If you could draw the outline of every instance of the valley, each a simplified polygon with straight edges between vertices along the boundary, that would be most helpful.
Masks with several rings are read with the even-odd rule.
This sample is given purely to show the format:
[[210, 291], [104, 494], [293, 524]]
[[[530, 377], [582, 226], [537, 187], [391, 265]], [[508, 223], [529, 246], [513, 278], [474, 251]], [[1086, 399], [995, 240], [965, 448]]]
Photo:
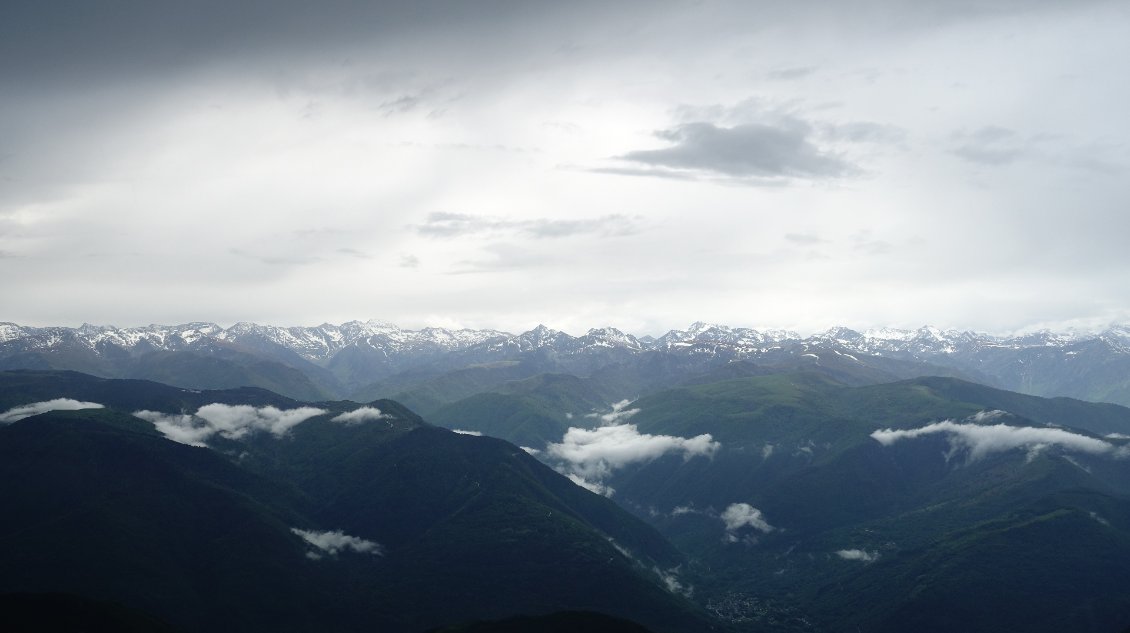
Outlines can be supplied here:
[[[498, 337], [463, 348], [404, 351], [384, 380], [394, 399], [301, 399], [240, 383], [248, 374], [217, 374], [225, 389], [205, 389], [51, 369], [12, 369], [0, 373], [0, 459], [6, 480], [30, 482], [0, 494], [12, 517], [2, 534], [0, 591], [62, 594], [123, 605], [188, 632], [238, 624], [243, 629], [420, 631], [470, 622], [582, 610], [624, 618], [656, 632], [716, 631], [1116, 631], [1130, 619], [1130, 410], [1117, 404], [1035, 396], [989, 386], [915, 356], [896, 358], [804, 343], [800, 356], [779, 340], [755, 353], [715, 342], [661, 347], [652, 341], [593, 347], [544, 331], [514, 341]], [[210, 350], [196, 346], [152, 353], [231, 359], [232, 348]], [[64, 358], [65, 335], [39, 357]]]

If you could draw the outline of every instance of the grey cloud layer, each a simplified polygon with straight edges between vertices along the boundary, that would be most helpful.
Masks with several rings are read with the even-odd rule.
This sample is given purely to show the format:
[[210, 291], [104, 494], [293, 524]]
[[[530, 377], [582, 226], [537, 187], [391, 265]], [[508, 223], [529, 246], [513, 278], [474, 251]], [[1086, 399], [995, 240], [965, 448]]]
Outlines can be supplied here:
[[488, 233], [510, 233], [540, 239], [569, 237], [573, 235], [594, 234], [605, 236], [626, 236], [639, 232], [638, 219], [620, 215], [609, 215], [601, 217], [570, 220], [541, 219], [527, 220], [509, 220], [480, 215], [444, 212], [435, 212], [428, 215], [424, 223], [415, 227], [420, 234], [432, 237], [456, 237]]
[[694, 122], [657, 132], [658, 137], [672, 143], [671, 147], [661, 149], [632, 151], [620, 157], [625, 160], [657, 167], [714, 173], [735, 177], [771, 178], [834, 178], [854, 173], [856, 168], [841, 158], [817, 146], [813, 141], [811, 128], [799, 122], [791, 122], [780, 125], [747, 124], [730, 127], [720, 127], [708, 122]]
[[[457, 2], [219, 2], [32, 3], [0, 2], [0, 293], [15, 298], [3, 318], [29, 323], [240, 321], [304, 323], [372, 317], [418, 326], [452, 323], [523, 330], [539, 322], [585, 328], [605, 323], [655, 333], [698, 319], [813, 331], [835, 324], [916, 326], [922, 323], [999, 331], [1082, 319], [1125, 320], [1130, 314], [1126, 284], [1127, 125], [1120, 109], [1128, 91], [1109, 60], [1128, 58], [1127, 18], [1116, 2], [895, 0], [770, 2]], [[846, 239], [865, 227], [872, 235], [854, 247]], [[952, 258], [955, 242], [978, 257]], [[898, 295], [903, 302], [874, 302], [870, 297]], [[378, 280], [380, 292], [356, 292]]]

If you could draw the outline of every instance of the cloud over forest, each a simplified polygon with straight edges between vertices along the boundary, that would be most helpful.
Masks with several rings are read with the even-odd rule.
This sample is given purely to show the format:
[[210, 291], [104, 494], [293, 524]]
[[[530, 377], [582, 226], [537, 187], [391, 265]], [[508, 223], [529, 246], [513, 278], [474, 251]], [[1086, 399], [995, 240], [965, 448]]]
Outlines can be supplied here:
[[728, 533], [733, 533], [744, 527], [749, 527], [764, 533], [772, 532], [775, 528], [768, 523], [760, 510], [746, 503], [733, 503], [724, 510], [720, 517], [724, 523]]
[[1031, 455], [1053, 445], [1069, 451], [1097, 455], [1109, 455], [1122, 456], [1126, 450], [1106, 441], [1057, 428], [1021, 427], [1002, 424], [984, 425], [956, 422], [951, 419], [915, 429], [886, 429], [873, 431], [870, 436], [884, 446], [890, 446], [896, 442], [931, 435], [945, 435], [951, 444], [951, 455], [962, 451], [967, 453], [969, 461], [976, 461], [990, 454], [1018, 449], [1028, 450]]
[[603, 494], [611, 494], [612, 489], [601, 483], [615, 471], [629, 465], [649, 462], [670, 453], [681, 453], [686, 460], [697, 456], [712, 457], [721, 446], [709, 433], [689, 438], [666, 435], [655, 435], [640, 433], [634, 424], [614, 424], [591, 429], [572, 427], [567, 430], [561, 442], [548, 444], [546, 450], [550, 459], [560, 462], [559, 470], [579, 484]]
[[360, 424], [369, 421], [381, 420], [389, 418], [390, 416], [381, 412], [379, 408], [367, 406], [364, 406], [348, 412], [342, 413], [332, 418], [331, 421], [351, 425]]
[[868, 563], [877, 560], [879, 556], [878, 552], [870, 552], [858, 549], [845, 549], [834, 552], [840, 559], [852, 561], [856, 561]]
[[272, 406], [256, 407], [248, 405], [232, 405], [213, 403], [199, 408], [195, 414], [169, 414], [145, 410], [134, 412], [134, 416], [149, 421], [168, 439], [193, 446], [206, 446], [205, 442], [216, 434], [228, 439], [240, 439], [254, 432], [267, 432], [278, 437], [285, 435], [294, 427], [310, 418], [328, 413], [324, 408], [302, 407], [284, 410]]
[[322, 553], [334, 556], [344, 551], [381, 556], [383, 555], [383, 548], [376, 542], [361, 538], [344, 534], [342, 530], [326, 531], [303, 530], [295, 527], [290, 530], [319, 551], [308, 557], [319, 559]]
[[67, 398], [58, 398], [50, 400], [32, 403], [14, 407], [0, 414], [0, 424], [6, 424], [15, 422], [32, 416], [51, 411], [62, 410], [76, 410], [96, 408], [105, 408], [102, 404], [91, 402], [85, 402]]

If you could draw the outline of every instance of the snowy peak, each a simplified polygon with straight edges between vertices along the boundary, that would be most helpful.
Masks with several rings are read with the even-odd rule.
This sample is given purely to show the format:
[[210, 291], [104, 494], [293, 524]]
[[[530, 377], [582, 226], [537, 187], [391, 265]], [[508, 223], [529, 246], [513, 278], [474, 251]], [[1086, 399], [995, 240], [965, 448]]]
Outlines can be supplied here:
[[732, 328], [728, 326], [695, 322], [686, 330], [672, 330], [655, 340], [654, 348], [669, 350], [692, 347], [713, 347], [722, 346], [741, 353], [750, 353], [789, 340], [800, 340], [799, 334], [783, 330], [774, 330], [763, 332], [746, 328]]
[[569, 335], [541, 324], [532, 329], [519, 335], [514, 339], [519, 349], [524, 351], [549, 347], [554, 348], [571, 345], [576, 340]]
[[592, 328], [578, 340], [584, 348], [597, 348], [624, 349], [634, 351], [641, 351], [644, 347], [638, 339], [615, 328], [606, 327], [604, 328]]
[[0, 355], [39, 350], [84, 349], [93, 354], [137, 355], [155, 351], [205, 351], [223, 347], [259, 353], [288, 363], [297, 357], [326, 368], [344, 351], [383, 358], [394, 364], [400, 359], [434, 358], [456, 352], [497, 360], [539, 350], [563, 357], [613, 352], [631, 354], [650, 351], [734, 359], [756, 359], [794, 345], [811, 350], [822, 348], [849, 354], [860, 354], [936, 363], [945, 358], [968, 358], [995, 350], [1070, 349], [1077, 353], [1091, 345], [1130, 355], [1130, 326], [1114, 325], [1097, 334], [1035, 332], [1013, 337], [1000, 337], [924, 326], [917, 329], [873, 328], [862, 332], [839, 326], [806, 338], [785, 330], [754, 330], [698, 321], [683, 330], [672, 330], [658, 338], [639, 338], [612, 327], [593, 328], [578, 338], [543, 325], [517, 335], [495, 330], [428, 328], [410, 331], [380, 320], [354, 320], [337, 325], [326, 323], [311, 327], [283, 327], [242, 322], [225, 329], [215, 323], [197, 322], [169, 326], [155, 325], [131, 328], [86, 324], [77, 328], [20, 326], [14, 323], [0, 323]]
[[858, 345], [865, 340], [865, 336], [859, 332], [845, 327], [834, 327], [813, 337], [814, 338], [849, 346]]

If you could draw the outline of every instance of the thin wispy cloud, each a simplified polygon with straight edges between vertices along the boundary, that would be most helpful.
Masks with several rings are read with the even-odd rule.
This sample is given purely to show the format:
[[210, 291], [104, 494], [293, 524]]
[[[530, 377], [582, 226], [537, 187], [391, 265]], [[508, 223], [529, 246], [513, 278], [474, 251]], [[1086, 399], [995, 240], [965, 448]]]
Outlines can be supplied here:
[[983, 425], [946, 420], [914, 429], [886, 429], [873, 431], [870, 436], [884, 446], [890, 446], [897, 442], [933, 435], [943, 435], [949, 440], [950, 448], [947, 458], [964, 453], [969, 461], [977, 461], [991, 454], [1016, 450], [1025, 450], [1032, 456], [1045, 449], [1054, 446], [1066, 451], [1095, 455], [1123, 456], [1126, 452], [1123, 448], [1103, 440], [1057, 428], [1022, 427], [1003, 424]]
[[304, 530], [292, 527], [291, 532], [299, 536], [317, 551], [308, 552], [307, 556], [313, 559], [320, 559], [323, 553], [334, 557], [343, 552], [351, 552], [379, 556], [383, 556], [383, 550], [382, 546], [373, 541], [354, 536], [347, 535], [341, 530], [326, 531]]
[[806, 66], [804, 67], [792, 67], [773, 70], [768, 72], [767, 75], [770, 79], [786, 81], [794, 80], [809, 76], [818, 70], [814, 67]]
[[630, 400], [626, 399], [610, 405], [611, 411], [603, 413], [595, 412], [584, 415], [586, 418], [599, 420], [602, 425], [612, 425], [624, 423], [640, 411], [638, 408], [628, 409], [627, 407], [631, 404]]
[[984, 165], [1004, 165], [1014, 162], [1027, 154], [1030, 150], [1028, 142], [1023, 139], [1013, 130], [998, 126], [987, 126], [970, 132], [961, 131], [953, 134], [953, 139], [956, 145], [952, 150], [953, 154], [967, 161]]
[[443, 212], [434, 212], [428, 215], [424, 223], [412, 227], [421, 235], [439, 238], [449, 238], [488, 234], [509, 234], [539, 239], [564, 238], [579, 235], [596, 235], [604, 237], [619, 237], [633, 235], [641, 230], [639, 219], [623, 215], [615, 214], [592, 218], [570, 219], [555, 219], [543, 218], [528, 220], [514, 220], [474, 214]]
[[8, 424], [50, 411], [64, 411], [105, 408], [101, 403], [87, 402], [66, 398], [59, 398], [46, 401], [36, 402], [11, 408], [0, 414], [0, 424]]

